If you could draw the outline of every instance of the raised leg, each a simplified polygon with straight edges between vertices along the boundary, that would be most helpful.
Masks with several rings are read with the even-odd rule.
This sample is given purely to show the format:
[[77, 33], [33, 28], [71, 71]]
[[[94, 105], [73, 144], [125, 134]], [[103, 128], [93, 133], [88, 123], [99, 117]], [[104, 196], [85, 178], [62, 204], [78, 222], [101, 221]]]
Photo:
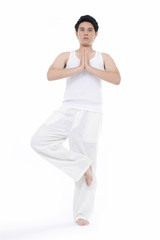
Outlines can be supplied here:
[[71, 150], [64, 147], [63, 144], [71, 132], [72, 126], [76, 120], [77, 110], [71, 109], [67, 111], [64, 107], [54, 111], [51, 115], [38, 129], [32, 137], [31, 142], [31, 147], [43, 158], [47, 160], [55, 166], [71, 177], [74, 181], [78, 181], [82, 177], [84, 173], [89, 167], [93, 161], [88, 156], [82, 153]]

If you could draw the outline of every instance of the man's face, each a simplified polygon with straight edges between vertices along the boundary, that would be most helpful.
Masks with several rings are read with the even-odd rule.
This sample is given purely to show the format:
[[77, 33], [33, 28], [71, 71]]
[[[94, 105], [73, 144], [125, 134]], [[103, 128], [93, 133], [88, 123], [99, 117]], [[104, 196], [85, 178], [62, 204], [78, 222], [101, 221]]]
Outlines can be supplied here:
[[90, 22], [83, 22], [79, 25], [78, 32], [77, 30], [76, 35], [80, 43], [80, 44], [85, 45], [92, 45], [92, 44], [94, 41], [98, 33], [97, 31], [96, 34], [93, 26]]

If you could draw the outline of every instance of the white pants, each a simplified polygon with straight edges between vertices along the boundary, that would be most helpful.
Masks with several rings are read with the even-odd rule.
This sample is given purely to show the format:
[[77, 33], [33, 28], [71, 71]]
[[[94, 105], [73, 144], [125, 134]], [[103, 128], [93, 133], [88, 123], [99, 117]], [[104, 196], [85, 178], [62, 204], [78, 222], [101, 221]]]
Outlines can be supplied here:
[[[93, 211], [95, 199], [96, 183], [96, 165], [98, 145], [98, 140], [102, 122], [102, 113], [95, 112], [69, 107], [69, 108], [62, 104], [60, 107], [53, 111], [51, 115], [47, 119], [38, 129], [32, 137], [31, 142], [31, 146], [39, 155], [53, 164], [53, 165], [61, 170], [73, 179], [75, 183], [75, 186], [73, 202], [73, 215], [75, 222], [78, 218], [82, 218], [88, 220], [90, 216]], [[83, 175], [90, 166], [92, 166], [93, 180], [90, 186], [87, 186], [86, 181], [86, 177]], [[69, 142], [69, 149], [63, 146], [64, 141], [68, 138]]]

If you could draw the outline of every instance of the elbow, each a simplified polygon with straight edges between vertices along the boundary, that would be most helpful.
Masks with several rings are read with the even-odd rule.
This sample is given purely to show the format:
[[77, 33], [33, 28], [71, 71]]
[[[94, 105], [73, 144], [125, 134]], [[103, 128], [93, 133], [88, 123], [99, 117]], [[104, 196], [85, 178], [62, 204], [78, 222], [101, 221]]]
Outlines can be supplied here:
[[47, 73], [47, 79], [48, 81], [52, 80], [51, 75], [49, 70]]
[[51, 70], [48, 70], [47, 75], [47, 80], [49, 81], [53, 80], [57, 80], [58, 78], [58, 77], [55, 71], [54, 72], [52, 68]]
[[52, 76], [49, 70], [47, 73], [47, 80], [49, 81], [54, 80], [53, 75], [52, 73]]
[[119, 73], [115, 83], [117, 85], [119, 85], [121, 81], [121, 77]]
[[50, 81], [51, 79], [50, 80], [49, 70], [47, 73], [47, 80]]

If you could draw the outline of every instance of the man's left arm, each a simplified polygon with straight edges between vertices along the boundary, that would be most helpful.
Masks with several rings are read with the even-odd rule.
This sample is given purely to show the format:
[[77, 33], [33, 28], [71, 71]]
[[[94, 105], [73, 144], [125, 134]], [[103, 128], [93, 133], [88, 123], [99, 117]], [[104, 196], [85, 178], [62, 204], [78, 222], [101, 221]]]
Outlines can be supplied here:
[[85, 56], [85, 67], [87, 71], [103, 80], [117, 85], [120, 84], [121, 78], [120, 74], [116, 65], [114, 61], [110, 55], [105, 53], [102, 53], [103, 58], [104, 62], [104, 70], [102, 70], [95, 68], [91, 66], [90, 67], [89, 60], [87, 54]]

